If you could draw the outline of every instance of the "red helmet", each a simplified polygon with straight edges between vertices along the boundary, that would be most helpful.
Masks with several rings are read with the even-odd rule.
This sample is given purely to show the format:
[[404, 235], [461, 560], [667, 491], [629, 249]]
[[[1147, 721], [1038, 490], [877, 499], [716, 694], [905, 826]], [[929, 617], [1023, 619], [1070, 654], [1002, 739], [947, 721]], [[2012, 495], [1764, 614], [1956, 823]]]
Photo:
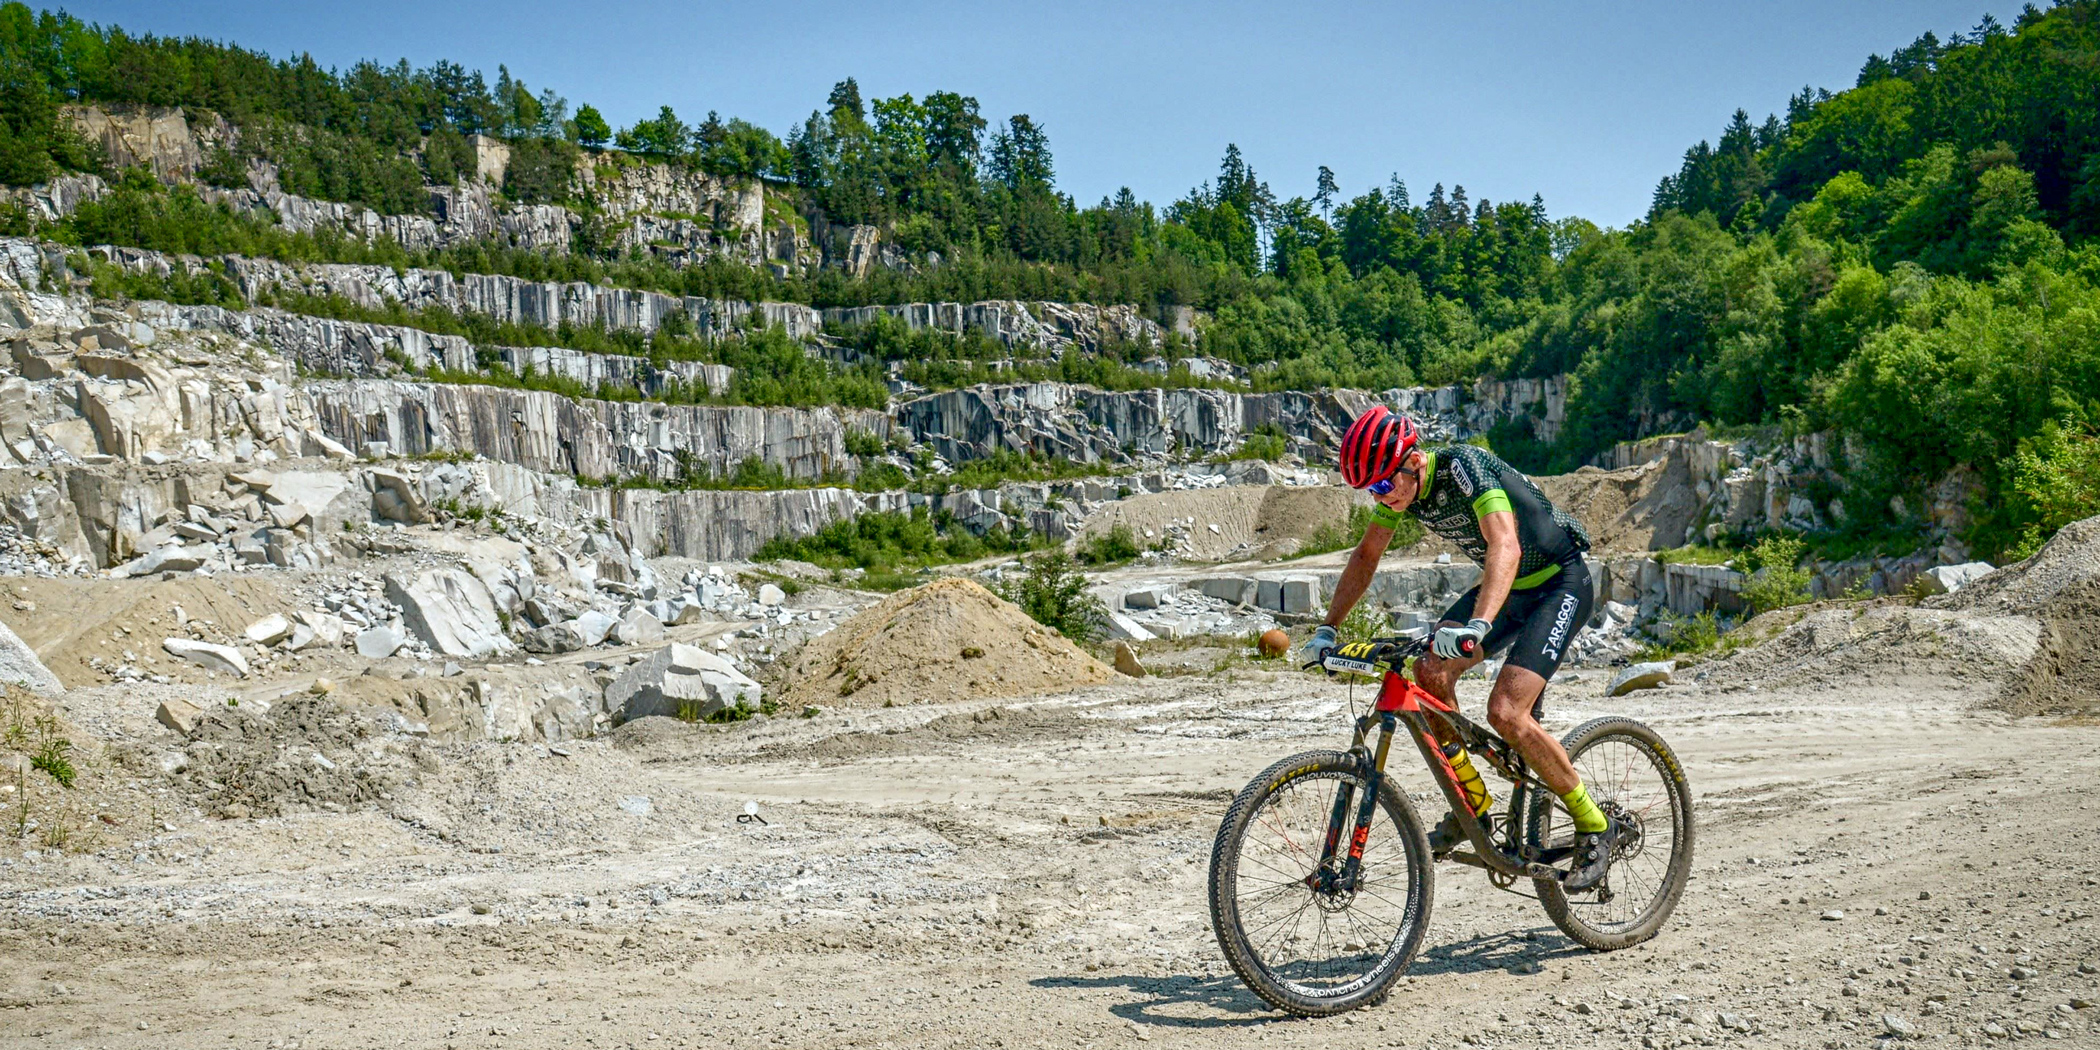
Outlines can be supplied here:
[[1353, 488], [1363, 488], [1391, 476], [1405, 456], [1417, 446], [1418, 430], [1408, 417], [1391, 412], [1387, 407], [1379, 404], [1359, 416], [1344, 434], [1340, 445], [1339, 466], [1345, 482]]

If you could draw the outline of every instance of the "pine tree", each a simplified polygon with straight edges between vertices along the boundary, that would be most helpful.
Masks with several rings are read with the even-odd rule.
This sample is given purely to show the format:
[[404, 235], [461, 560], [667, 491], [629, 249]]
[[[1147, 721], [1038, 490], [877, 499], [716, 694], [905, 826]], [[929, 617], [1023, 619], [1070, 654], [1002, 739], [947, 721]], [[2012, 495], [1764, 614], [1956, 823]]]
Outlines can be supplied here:
[[1316, 179], [1316, 191], [1312, 199], [1319, 206], [1323, 219], [1331, 218], [1331, 201], [1339, 190], [1333, 171], [1325, 165], [1320, 165]]

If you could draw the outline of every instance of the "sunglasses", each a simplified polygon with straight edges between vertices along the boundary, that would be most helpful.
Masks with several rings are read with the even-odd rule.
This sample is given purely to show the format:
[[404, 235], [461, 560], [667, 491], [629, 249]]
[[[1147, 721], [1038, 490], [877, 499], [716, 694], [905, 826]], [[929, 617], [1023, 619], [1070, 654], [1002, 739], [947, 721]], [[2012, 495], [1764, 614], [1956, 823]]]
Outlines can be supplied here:
[[1375, 496], [1384, 496], [1393, 492], [1398, 477], [1405, 474], [1412, 478], [1419, 477], [1414, 472], [1396, 467], [1393, 473], [1385, 478], [1365, 486], [1365, 490]]

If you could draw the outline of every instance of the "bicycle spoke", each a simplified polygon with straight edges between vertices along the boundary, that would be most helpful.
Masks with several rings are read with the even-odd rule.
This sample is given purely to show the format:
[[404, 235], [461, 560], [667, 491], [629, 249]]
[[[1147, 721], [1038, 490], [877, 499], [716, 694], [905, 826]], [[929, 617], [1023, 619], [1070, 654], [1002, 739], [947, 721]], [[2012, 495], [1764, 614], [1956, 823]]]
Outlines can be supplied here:
[[1375, 967], [1384, 965], [1389, 947], [1402, 939], [1409, 929], [1413, 891], [1409, 884], [1410, 861], [1406, 841], [1391, 830], [1390, 815], [1382, 808], [1357, 864], [1357, 884], [1353, 889], [1319, 888], [1328, 879], [1338, 879], [1348, 854], [1339, 852], [1332, 872], [1322, 875], [1321, 857], [1337, 797], [1351, 799], [1345, 810], [1352, 813], [1365, 785], [1354, 775], [1326, 772], [1288, 783], [1264, 799], [1243, 827], [1235, 886], [1228, 888], [1240, 917], [1239, 932], [1263, 970], [1300, 994], [1313, 995], [1357, 984]]

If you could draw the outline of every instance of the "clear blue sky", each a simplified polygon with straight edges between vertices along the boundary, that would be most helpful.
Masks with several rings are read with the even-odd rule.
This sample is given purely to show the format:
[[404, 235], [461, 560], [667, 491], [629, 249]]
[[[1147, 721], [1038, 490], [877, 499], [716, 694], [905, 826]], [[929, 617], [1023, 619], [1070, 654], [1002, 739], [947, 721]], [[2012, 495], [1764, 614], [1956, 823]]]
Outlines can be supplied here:
[[2020, 6], [1992, 0], [1778, 0], [1725, 4], [1624, 0], [1614, 3], [1148, 3], [548, 2], [544, 0], [318, 3], [287, 0], [90, 0], [68, 6], [76, 16], [136, 31], [226, 39], [280, 57], [306, 51], [326, 66], [405, 57], [418, 67], [444, 57], [494, 76], [499, 62], [533, 86], [596, 105], [618, 127], [670, 104], [691, 123], [713, 108], [782, 133], [819, 106], [834, 81], [854, 75], [868, 98], [948, 89], [978, 98], [989, 122], [1025, 111], [1049, 130], [1060, 187], [1088, 204], [1124, 185], [1161, 206], [1214, 174], [1226, 144], [1233, 141], [1279, 196], [1310, 195], [1317, 165], [1330, 165], [1348, 196], [1400, 174], [1420, 201], [1434, 182], [1465, 184], [1472, 200], [1544, 197], [1550, 212], [1620, 226], [1644, 214], [1654, 185], [1699, 138], [1712, 139], [1738, 105], [1760, 119], [1804, 85], [1847, 88], [1869, 52], [1887, 53], [1926, 32], [1968, 31], [1987, 10], [2010, 26]]

